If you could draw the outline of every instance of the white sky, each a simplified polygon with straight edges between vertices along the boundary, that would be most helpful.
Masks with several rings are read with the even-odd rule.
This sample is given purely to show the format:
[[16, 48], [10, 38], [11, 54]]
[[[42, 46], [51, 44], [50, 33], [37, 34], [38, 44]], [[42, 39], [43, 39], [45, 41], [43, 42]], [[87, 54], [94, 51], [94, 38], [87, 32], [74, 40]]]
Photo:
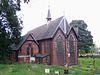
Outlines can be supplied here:
[[[100, 33], [100, 27], [99, 29], [100, 25], [100, 0], [50, 0], [50, 3], [49, 1], [51, 12], [52, 20], [57, 18], [61, 16], [63, 16], [63, 11], [65, 14], [66, 18], [69, 24], [72, 20], [84, 20], [85, 22], [85, 24], [86, 22], [88, 26], [88, 30], [91, 31], [92, 35], [93, 35], [93, 39], [97, 46], [100, 46], [100, 36], [99, 31]], [[22, 33], [22, 35], [26, 34], [28, 31], [33, 29], [46, 23], [47, 12], [48, 8], [48, 0], [29, 0], [32, 1], [28, 4], [23, 4], [22, 2], [22, 6], [21, 10], [22, 8], [20, 15], [24, 18], [22, 18], [24, 26]]]

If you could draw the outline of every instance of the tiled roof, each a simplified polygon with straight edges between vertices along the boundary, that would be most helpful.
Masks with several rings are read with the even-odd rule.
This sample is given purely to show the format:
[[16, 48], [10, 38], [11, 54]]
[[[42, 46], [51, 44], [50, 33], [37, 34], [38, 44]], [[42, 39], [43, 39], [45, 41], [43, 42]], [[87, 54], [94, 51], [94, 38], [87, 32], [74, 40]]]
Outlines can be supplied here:
[[[15, 47], [20, 47], [21, 44], [25, 41], [26, 37], [30, 34], [32, 34], [33, 37], [34, 35], [34, 39], [38, 41], [39, 40], [47, 39], [52, 38], [54, 34], [57, 30], [59, 28], [61, 28], [63, 32], [64, 32], [65, 28], [66, 30], [66, 33], [64, 33], [66, 35], [67, 35], [67, 34], [69, 31], [70, 27], [67, 22], [67, 21], [63, 16], [61, 17], [49, 22], [49, 23], [43, 25], [30, 31], [24, 36], [22, 37], [22, 41], [20, 42], [18, 46], [16, 45]], [[66, 25], [66, 29], [65, 27], [64, 29], [65, 26], [63, 25]], [[65, 20], [65, 21], [64, 22], [64, 20]]]
[[61, 17], [57, 19], [52, 21], [49, 23], [41, 26], [28, 32], [29, 33], [33, 33], [33, 37], [34, 36], [36, 40], [40, 40], [44, 39], [51, 38], [52, 35], [55, 30], [59, 24], [63, 17]]
[[18, 50], [20, 46], [21, 46], [28, 36], [29, 35], [26, 35], [22, 37], [20, 42], [18, 43], [20, 44], [15, 44], [15, 43], [11, 45], [12, 50]]

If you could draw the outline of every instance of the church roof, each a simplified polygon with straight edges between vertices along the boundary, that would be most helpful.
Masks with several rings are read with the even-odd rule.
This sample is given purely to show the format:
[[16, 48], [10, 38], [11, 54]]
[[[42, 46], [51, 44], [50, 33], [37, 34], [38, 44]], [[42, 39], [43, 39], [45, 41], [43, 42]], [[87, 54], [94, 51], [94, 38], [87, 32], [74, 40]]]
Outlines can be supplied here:
[[[64, 31], [64, 26], [63, 19], [64, 21], [63, 16], [59, 18], [54, 20], [47, 24], [45, 24], [39, 27], [28, 32], [28, 33], [32, 33], [36, 40], [41, 40], [45, 39], [52, 38], [54, 33], [55, 33], [58, 27], [59, 27], [63, 30], [61, 31]], [[69, 26], [66, 20], [66, 27], [67, 25], [66, 29], [66, 33], [67, 33], [70, 27]]]
[[[70, 29], [70, 27], [67, 22], [67, 21], [63, 15], [62, 17], [61, 17], [49, 22], [49, 23], [43, 25], [30, 31], [25, 35], [22, 37], [22, 40], [19, 45], [21, 45], [24, 40], [25, 42], [26, 37], [30, 34], [33, 36], [36, 41], [47, 39], [49, 39], [53, 37], [59, 27], [62, 31], [63, 31], [65, 35], [67, 35]], [[66, 31], [66, 32], [65, 33], [65, 31]], [[16, 44], [16, 46], [17, 46], [17, 45]], [[19, 47], [19, 46], [18, 45], [18, 47]]]
[[22, 44], [26, 41], [29, 36], [31, 36], [33, 40], [34, 40], [37, 45], [38, 45], [38, 43], [32, 34], [26, 34], [26, 35], [22, 37], [20, 42], [18, 43], [20, 44], [15, 44], [15, 43], [11, 45], [12, 50], [18, 50]]

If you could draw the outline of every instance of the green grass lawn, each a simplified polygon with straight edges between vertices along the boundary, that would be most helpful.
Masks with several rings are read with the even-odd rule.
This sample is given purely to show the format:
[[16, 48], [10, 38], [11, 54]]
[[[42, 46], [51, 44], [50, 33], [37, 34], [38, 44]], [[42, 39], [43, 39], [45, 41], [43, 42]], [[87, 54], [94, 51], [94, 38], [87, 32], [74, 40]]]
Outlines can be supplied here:
[[[23, 63], [23, 64], [16, 63], [14, 64], [0, 64], [0, 75], [57, 75], [53, 73], [55, 72], [53, 71], [60, 71], [60, 74], [58, 75], [65, 75], [64, 72], [64, 67], [63, 66], [59, 66], [53, 65], [54, 66], [49, 66], [41, 64], [27, 64]], [[78, 65], [73, 66], [69, 66], [69, 74], [66, 75], [93, 75], [94, 69], [93, 63], [93, 59], [91, 58], [79, 58], [79, 62]], [[95, 69], [99, 69], [100, 71], [100, 58], [95, 58], [96, 62], [95, 63]], [[44, 70], [46, 69], [44, 68], [49, 68], [51, 72], [50, 74], [45, 74]]]

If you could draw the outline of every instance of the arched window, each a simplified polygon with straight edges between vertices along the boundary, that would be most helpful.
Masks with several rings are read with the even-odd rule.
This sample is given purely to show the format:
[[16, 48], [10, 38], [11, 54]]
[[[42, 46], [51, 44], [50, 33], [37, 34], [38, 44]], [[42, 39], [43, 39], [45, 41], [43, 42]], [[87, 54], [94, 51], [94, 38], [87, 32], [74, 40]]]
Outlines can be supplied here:
[[74, 46], [74, 42], [75, 44], [74, 40], [75, 42], [73, 35], [70, 35], [69, 38], [69, 52], [74, 52], [75, 47]]
[[27, 49], [27, 55], [32, 55], [33, 54], [32, 49], [33, 51], [32, 44], [33, 43], [29, 43]]
[[31, 54], [30, 53], [30, 51], [28, 50], [30, 50], [28, 46], [27, 48], [27, 55]]
[[58, 52], [62, 52], [64, 49], [63, 44], [63, 40], [61, 36], [59, 36], [56, 41], [57, 43], [57, 50]]

